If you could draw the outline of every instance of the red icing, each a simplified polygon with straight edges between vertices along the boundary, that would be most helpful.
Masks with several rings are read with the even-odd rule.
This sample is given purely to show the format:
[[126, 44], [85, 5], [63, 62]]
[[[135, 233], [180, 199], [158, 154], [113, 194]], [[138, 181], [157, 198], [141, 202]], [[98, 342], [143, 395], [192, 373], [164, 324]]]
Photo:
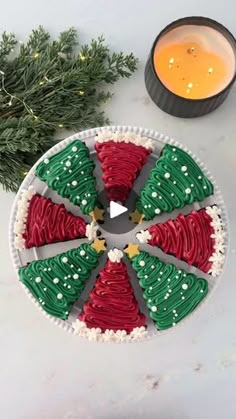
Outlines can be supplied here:
[[102, 165], [103, 174], [102, 178], [104, 182], [108, 200], [118, 201], [124, 203], [128, 197], [129, 193], [133, 186], [134, 182], [146, 161], [148, 156], [152, 151], [142, 146], [138, 146], [132, 143], [120, 142], [122, 143], [111, 141], [101, 143], [97, 142], [95, 148], [98, 154], [98, 158]]
[[214, 244], [215, 242], [211, 235], [214, 231], [213, 227], [209, 224], [212, 222], [212, 218], [207, 214], [205, 209], [198, 211], [192, 211], [190, 215], [185, 216], [181, 214], [174, 220], [169, 220], [162, 224], [155, 224], [148, 229], [152, 237], [148, 243], [153, 246], [158, 246], [166, 253], [172, 254], [176, 257], [185, 261], [189, 264], [194, 266], [206, 273], [208, 272], [212, 264], [209, 260], [210, 256], [214, 253]]
[[54, 242], [70, 240], [82, 237], [85, 237], [86, 229], [86, 224], [82, 217], [75, 216], [68, 212], [63, 204], [54, 204], [50, 198], [46, 198], [36, 193], [32, 198], [29, 206], [25, 232], [24, 232], [23, 237], [25, 240], [25, 247], [28, 248], [35, 246], [37, 247]]
[[123, 262], [115, 263], [108, 260], [104, 268], [100, 273], [94, 287], [90, 293], [90, 297], [88, 302], [84, 304], [83, 312], [79, 317], [80, 320], [85, 322], [88, 328], [101, 328], [103, 332], [107, 329], [110, 329], [114, 331], [121, 330], [126, 330], [128, 334], [136, 327], [145, 326], [146, 320], [144, 314], [140, 313], [137, 301], [136, 301], [127, 271], [127, 267]]

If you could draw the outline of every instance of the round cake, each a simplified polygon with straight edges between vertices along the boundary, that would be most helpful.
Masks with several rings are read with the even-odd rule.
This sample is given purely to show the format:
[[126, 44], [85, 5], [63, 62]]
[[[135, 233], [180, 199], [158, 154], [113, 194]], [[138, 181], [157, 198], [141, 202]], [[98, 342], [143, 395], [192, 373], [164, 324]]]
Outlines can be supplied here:
[[[187, 150], [173, 140], [152, 131], [128, 127], [104, 127], [78, 133], [59, 143], [51, 149], [35, 164], [26, 177], [15, 199], [10, 222], [10, 247], [14, 265], [17, 271], [19, 280], [28, 295], [41, 311], [57, 324], [78, 336], [101, 342], [131, 342], [162, 334], [187, 318], [206, 300], [218, 283], [224, 266], [227, 244], [227, 219], [222, 197], [212, 177], [201, 162]], [[106, 230], [106, 220], [109, 215], [110, 202], [130, 208], [125, 215], [129, 228], [126, 233], [119, 233], [119, 228], [112, 232]], [[117, 224], [127, 222], [117, 217]]]

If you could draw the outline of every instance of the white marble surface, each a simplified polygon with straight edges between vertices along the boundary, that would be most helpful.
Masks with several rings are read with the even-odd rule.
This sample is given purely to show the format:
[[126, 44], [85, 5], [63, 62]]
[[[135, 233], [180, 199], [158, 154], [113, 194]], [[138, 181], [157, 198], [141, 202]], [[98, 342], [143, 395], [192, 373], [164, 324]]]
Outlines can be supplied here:
[[1, 192], [1, 242], [0, 258], [1, 264], [0, 295], [0, 419], [139, 419], [143, 418], [178, 419], [234, 419], [236, 415], [235, 393], [236, 381], [236, 334], [234, 322], [236, 315], [235, 295], [236, 291], [236, 226], [235, 206], [236, 142], [235, 129], [236, 86], [222, 107], [210, 115], [193, 120], [181, 120], [170, 116], [157, 109], [147, 96], [143, 79], [144, 64], [150, 47], [157, 32], [173, 19], [192, 14], [208, 16], [219, 20], [234, 33], [235, 27], [235, 0], [207, 0], [167, 0], [163, 2], [134, 0], [107, 1], [103, 0], [73, 0], [65, 1], [47, 0], [21, 2], [14, 0], [7, 2], [0, 0], [1, 10], [0, 28], [14, 31], [22, 39], [37, 25], [42, 24], [55, 34], [71, 25], [80, 29], [82, 42], [102, 33], [113, 49], [131, 51], [140, 57], [139, 71], [129, 82], [123, 81], [116, 85], [114, 98], [107, 107], [109, 115], [114, 123], [136, 125], [156, 129], [175, 138], [185, 144], [204, 160], [221, 187], [229, 213], [231, 225], [231, 248], [226, 268], [220, 285], [206, 306], [182, 329], [177, 327], [167, 336], [149, 342], [130, 345], [106, 345], [87, 342], [67, 334], [50, 323], [31, 304], [18, 283], [12, 267], [7, 245], [9, 215], [14, 195]]

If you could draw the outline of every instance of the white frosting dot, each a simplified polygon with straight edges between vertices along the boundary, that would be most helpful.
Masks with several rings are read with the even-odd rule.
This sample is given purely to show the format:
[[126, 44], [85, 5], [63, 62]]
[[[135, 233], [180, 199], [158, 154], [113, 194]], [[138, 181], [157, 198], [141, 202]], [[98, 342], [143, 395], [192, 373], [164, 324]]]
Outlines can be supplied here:
[[83, 256], [87, 253], [83, 250], [81, 250], [80, 253], [81, 256]]
[[182, 166], [181, 169], [184, 173], [185, 172], [187, 171], [187, 167], [186, 166]]
[[83, 204], [81, 205], [86, 205], [87, 204], [87, 200], [83, 199], [81, 203]]
[[176, 181], [174, 179], [173, 184], [176, 184]]
[[70, 183], [67, 183], [67, 186], [70, 186]]
[[202, 179], [202, 175], [201, 177], [199, 174], [198, 179]]
[[153, 289], [150, 285], [149, 290], [151, 291]]
[[47, 288], [45, 287], [42, 289], [45, 291], [47, 291]]
[[58, 284], [59, 283], [59, 279], [58, 278], [54, 278], [53, 281], [54, 284]]
[[186, 194], [190, 194], [191, 193], [191, 189], [190, 188], [186, 188], [185, 191]]
[[170, 173], [166, 172], [164, 175], [164, 176], [166, 179], [170, 178]]
[[72, 149], [73, 152], [76, 152], [77, 151], [77, 147], [75, 146], [73, 146]]
[[203, 189], [207, 189], [207, 188], [204, 184]]
[[49, 163], [49, 159], [47, 157], [45, 160], [44, 158], [44, 163], [47, 164]]
[[194, 184], [191, 184], [191, 187], [194, 187]]
[[144, 275], [144, 278], [147, 279], [148, 277], [148, 275]]
[[73, 180], [72, 183], [73, 186], [77, 186], [77, 181], [75, 180]]
[[172, 148], [172, 151], [175, 152], [176, 150], [176, 148]]
[[74, 274], [73, 277], [73, 279], [78, 279], [79, 277], [79, 275], [78, 274]]
[[63, 257], [62, 260], [63, 263], [67, 263], [68, 262], [68, 258], [67, 257]]
[[40, 277], [36, 277], [35, 280], [36, 283], [40, 283], [41, 282], [41, 278]]
[[151, 269], [154, 269], [156, 267], [153, 265], [151, 265]]
[[71, 163], [68, 159], [68, 161], [66, 161], [65, 165], [68, 167], [72, 166], [71, 165]]
[[186, 297], [182, 296], [182, 300], [186, 299], [184, 298]]
[[58, 299], [62, 299], [63, 298], [63, 294], [62, 293], [58, 293], [57, 296]]
[[84, 171], [81, 171], [82, 176], [84, 173]]
[[157, 192], [152, 192], [152, 197], [155, 197], [153, 198], [157, 197]]
[[141, 260], [139, 263], [139, 265], [143, 267], [144, 265], [145, 267], [145, 261]]
[[71, 289], [71, 285], [67, 285], [69, 286], [66, 288]]
[[176, 313], [176, 310], [174, 308], [173, 313]]
[[176, 156], [173, 160], [176, 161], [178, 160]]
[[156, 306], [152, 306], [151, 309], [154, 313], [155, 312], [157, 311], [157, 307]]
[[156, 208], [154, 212], [156, 213], [154, 214], [159, 214], [161, 212], [159, 208]]
[[201, 293], [205, 292], [201, 289], [200, 292]]
[[177, 324], [174, 322], [171, 324], [174, 326]]
[[182, 289], [187, 290], [188, 288], [188, 286], [185, 282], [182, 286]]
[[172, 198], [174, 195], [174, 193], [171, 193]]
[[189, 176], [188, 175], [187, 171], [186, 173], [184, 173], [185, 176]]
[[59, 177], [56, 177], [56, 180], [59, 180]]
[[158, 186], [161, 186], [161, 184], [162, 183], [158, 182]]

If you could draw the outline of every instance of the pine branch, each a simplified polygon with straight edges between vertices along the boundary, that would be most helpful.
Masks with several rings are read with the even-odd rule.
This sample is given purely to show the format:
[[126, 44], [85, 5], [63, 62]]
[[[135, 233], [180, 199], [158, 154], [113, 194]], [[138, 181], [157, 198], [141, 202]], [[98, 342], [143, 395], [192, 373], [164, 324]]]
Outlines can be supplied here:
[[[77, 34], [74, 27], [61, 33], [57, 40], [51, 41], [49, 33], [41, 26], [34, 30], [25, 44], [21, 44], [18, 55], [10, 60], [9, 55], [16, 44], [15, 35], [3, 33], [0, 45], [0, 84], [3, 79], [0, 94], [0, 181], [7, 190], [16, 190], [29, 167], [38, 155], [46, 150], [52, 145], [55, 132], [60, 127], [76, 130], [107, 124], [108, 120], [100, 107], [112, 97], [111, 93], [105, 89], [105, 85], [115, 83], [120, 77], [129, 78], [137, 66], [137, 60], [132, 54], [126, 55], [122, 53], [111, 53], [102, 36], [88, 44], [79, 47], [77, 43]], [[14, 169], [10, 169], [14, 164]]]

